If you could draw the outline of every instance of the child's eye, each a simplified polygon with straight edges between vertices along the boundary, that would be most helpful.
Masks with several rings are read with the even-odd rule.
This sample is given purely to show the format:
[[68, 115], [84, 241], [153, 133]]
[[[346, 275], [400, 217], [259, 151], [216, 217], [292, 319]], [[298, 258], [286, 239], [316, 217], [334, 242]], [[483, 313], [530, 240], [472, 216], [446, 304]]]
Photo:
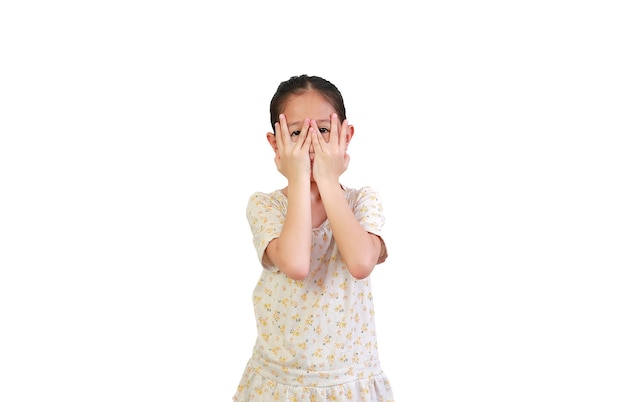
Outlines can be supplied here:
[[295, 131], [291, 133], [292, 138], [294, 136], [297, 136], [302, 132], [298, 130], [299, 131]]
[[329, 129], [325, 128], [319, 128], [320, 133], [329, 133], [330, 131]]

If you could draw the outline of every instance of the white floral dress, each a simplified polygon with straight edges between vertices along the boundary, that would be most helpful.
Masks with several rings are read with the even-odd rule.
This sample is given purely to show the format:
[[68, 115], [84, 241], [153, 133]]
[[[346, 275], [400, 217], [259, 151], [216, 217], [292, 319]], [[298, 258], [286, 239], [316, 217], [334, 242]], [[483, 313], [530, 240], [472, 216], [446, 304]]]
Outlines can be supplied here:
[[[258, 334], [251, 358], [248, 362], [232, 401], [249, 401], [322, 401], [393, 402], [391, 386], [379, 363], [372, 294], [369, 278], [358, 280], [352, 277], [341, 258], [328, 221], [313, 230], [311, 264], [309, 274], [304, 280], [291, 280], [263, 257], [268, 243], [281, 233], [287, 209], [287, 198], [280, 189], [268, 194], [257, 192], [250, 197], [247, 208], [247, 216], [253, 235], [253, 241], [260, 261], [264, 269], [253, 292], [253, 301]], [[378, 193], [370, 186], [357, 190], [344, 187], [345, 196], [358, 220], [367, 231], [382, 237], [384, 217]], [[381, 263], [388, 253], [384, 247]]]

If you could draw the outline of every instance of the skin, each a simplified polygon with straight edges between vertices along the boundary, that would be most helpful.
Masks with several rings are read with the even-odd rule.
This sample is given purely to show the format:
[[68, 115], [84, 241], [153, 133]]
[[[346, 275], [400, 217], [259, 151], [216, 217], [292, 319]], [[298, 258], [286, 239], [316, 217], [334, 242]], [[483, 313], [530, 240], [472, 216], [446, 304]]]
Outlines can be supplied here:
[[275, 133], [267, 132], [267, 139], [275, 153], [275, 163], [279, 172], [287, 178], [288, 184], [282, 191], [288, 197], [289, 205], [281, 235], [270, 242], [266, 250], [266, 256], [279, 270], [292, 279], [301, 280], [309, 274], [312, 237], [311, 231], [328, 219], [339, 251], [351, 275], [357, 279], [367, 278], [379, 262], [383, 245], [379, 237], [364, 230], [356, 218], [345, 197], [338, 178], [347, 170], [350, 158], [346, 151], [354, 133], [354, 127], [348, 124], [347, 119], [340, 123], [334, 107], [316, 92], [311, 90], [302, 94], [292, 96], [287, 103], [275, 126]]

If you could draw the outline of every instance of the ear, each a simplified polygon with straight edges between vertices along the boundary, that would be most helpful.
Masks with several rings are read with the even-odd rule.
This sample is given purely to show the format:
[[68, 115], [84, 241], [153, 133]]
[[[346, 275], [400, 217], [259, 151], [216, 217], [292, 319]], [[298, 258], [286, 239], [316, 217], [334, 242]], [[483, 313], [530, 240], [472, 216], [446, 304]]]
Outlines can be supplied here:
[[272, 132], [267, 132], [266, 136], [268, 141], [275, 153], [279, 152], [278, 151], [277, 149], [276, 138], [275, 134]]
[[346, 151], [348, 148], [348, 146], [354, 134], [354, 126], [352, 125], [348, 125], [348, 131], [346, 139]]

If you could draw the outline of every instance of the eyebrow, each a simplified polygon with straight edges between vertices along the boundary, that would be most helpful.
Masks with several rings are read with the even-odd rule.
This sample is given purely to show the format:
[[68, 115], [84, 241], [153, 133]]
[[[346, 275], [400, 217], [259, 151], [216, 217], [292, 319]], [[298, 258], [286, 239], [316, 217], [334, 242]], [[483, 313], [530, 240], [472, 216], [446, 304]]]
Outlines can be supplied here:
[[[328, 119], [319, 119], [321, 120], [315, 119], [319, 126], [320, 124], [329, 125], [331, 121]], [[304, 122], [292, 122], [294, 123], [289, 123], [288, 126], [289, 128], [296, 127], [302, 127], [303, 123]]]

